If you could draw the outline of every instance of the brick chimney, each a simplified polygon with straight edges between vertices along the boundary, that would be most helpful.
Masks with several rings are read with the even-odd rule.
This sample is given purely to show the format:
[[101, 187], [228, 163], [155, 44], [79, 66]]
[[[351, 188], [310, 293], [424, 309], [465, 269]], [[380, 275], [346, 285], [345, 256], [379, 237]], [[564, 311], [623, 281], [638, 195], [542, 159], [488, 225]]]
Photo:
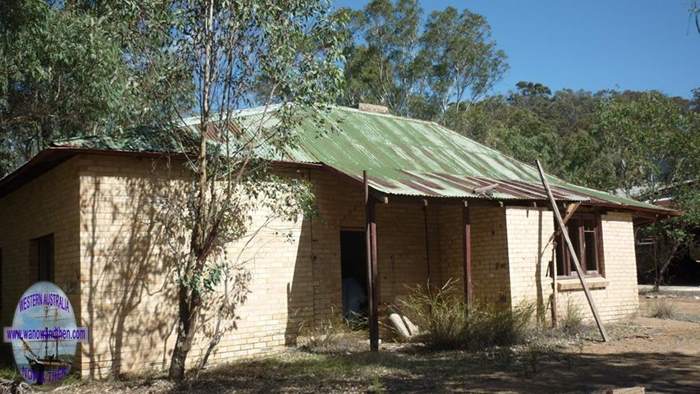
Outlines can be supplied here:
[[360, 111], [376, 113], [385, 114], [389, 114], [389, 110], [388, 107], [382, 105], [378, 105], [365, 103], [358, 103], [358, 108]]

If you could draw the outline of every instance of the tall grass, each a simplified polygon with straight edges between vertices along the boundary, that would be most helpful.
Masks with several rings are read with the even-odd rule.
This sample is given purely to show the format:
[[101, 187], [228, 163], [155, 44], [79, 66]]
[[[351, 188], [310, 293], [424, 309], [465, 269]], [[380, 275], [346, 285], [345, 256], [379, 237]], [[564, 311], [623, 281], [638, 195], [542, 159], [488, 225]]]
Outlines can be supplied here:
[[652, 317], [662, 319], [673, 319], [677, 314], [676, 306], [671, 302], [664, 298], [659, 298], [649, 305], [649, 316]]
[[560, 318], [559, 327], [561, 331], [568, 335], [576, 335], [582, 332], [584, 327], [583, 322], [583, 313], [579, 305], [569, 299], [567, 305], [566, 311], [564, 315]]
[[523, 341], [527, 333], [534, 310], [533, 305], [520, 305], [513, 308], [491, 305], [479, 305], [468, 308], [464, 301], [461, 289], [454, 281], [448, 280], [446, 284], [438, 289], [427, 286], [419, 286], [411, 289], [409, 294], [399, 300], [399, 309], [417, 324], [422, 334], [415, 338], [433, 349], [456, 349], [479, 350], [494, 346], [514, 345]]

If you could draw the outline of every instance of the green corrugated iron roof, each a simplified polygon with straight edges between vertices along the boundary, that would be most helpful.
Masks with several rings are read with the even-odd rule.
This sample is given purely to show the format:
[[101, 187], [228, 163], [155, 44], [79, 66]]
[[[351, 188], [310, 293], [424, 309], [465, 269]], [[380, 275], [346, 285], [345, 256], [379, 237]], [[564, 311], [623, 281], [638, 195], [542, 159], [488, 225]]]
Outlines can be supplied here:
[[[268, 159], [323, 164], [361, 181], [363, 170], [367, 171], [371, 187], [384, 194], [422, 197], [479, 198], [502, 200], [547, 200], [536, 168], [494, 150], [435, 123], [341, 107], [332, 107], [329, 111], [321, 113], [329, 128], [321, 133], [315, 121], [305, 121], [295, 130], [299, 143], [280, 152], [262, 147], [259, 154]], [[587, 201], [592, 204], [662, 211], [669, 211], [661, 207], [572, 184], [549, 175], [555, 198], [568, 201]], [[148, 141], [137, 141], [117, 143], [109, 140], [98, 142], [88, 139], [67, 141], [64, 145], [111, 149], [148, 150]], [[274, 115], [254, 109], [240, 112], [238, 116], [242, 125], [260, 121], [274, 123]], [[196, 119], [191, 119], [190, 125], [196, 123]]]
[[[383, 114], [367, 112], [345, 107], [334, 107], [324, 116], [334, 132], [319, 133], [314, 122], [305, 122], [298, 130], [299, 145], [287, 150], [287, 159], [292, 161], [324, 163], [360, 181], [363, 170], [367, 170], [370, 186], [386, 194], [432, 197], [483, 198], [506, 200], [546, 200], [546, 195], [541, 183], [537, 169], [435, 123]], [[643, 208], [658, 210], [664, 208], [573, 184], [549, 175], [556, 199], [572, 201], [588, 201], [599, 204], [606, 203], [614, 206]], [[487, 193], [475, 193], [475, 189], [496, 184]], [[257, 115], [253, 112], [245, 115], [255, 119]]]

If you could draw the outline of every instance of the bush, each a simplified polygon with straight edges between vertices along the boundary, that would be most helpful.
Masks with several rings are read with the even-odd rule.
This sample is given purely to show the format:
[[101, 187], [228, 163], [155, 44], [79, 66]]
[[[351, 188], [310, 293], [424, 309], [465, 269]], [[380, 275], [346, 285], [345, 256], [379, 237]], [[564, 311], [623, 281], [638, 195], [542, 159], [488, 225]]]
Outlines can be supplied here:
[[584, 327], [583, 322], [583, 314], [579, 305], [573, 302], [569, 299], [567, 304], [566, 313], [560, 318], [559, 327], [565, 334], [570, 335], [576, 335], [581, 333]]
[[474, 306], [468, 309], [464, 301], [460, 286], [456, 286], [454, 281], [448, 280], [444, 286], [437, 288], [419, 286], [412, 289], [409, 295], [399, 300], [399, 308], [418, 326], [422, 333], [416, 339], [433, 348], [479, 350], [494, 346], [503, 346], [521, 343], [526, 336], [534, 310], [533, 305], [522, 305], [512, 308], [487, 305]]
[[671, 302], [663, 298], [659, 298], [654, 302], [650, 304], [649, 311], [649, 316], [651, 317], [663, 319], [673, 319], [676, 314], [676, 306]]

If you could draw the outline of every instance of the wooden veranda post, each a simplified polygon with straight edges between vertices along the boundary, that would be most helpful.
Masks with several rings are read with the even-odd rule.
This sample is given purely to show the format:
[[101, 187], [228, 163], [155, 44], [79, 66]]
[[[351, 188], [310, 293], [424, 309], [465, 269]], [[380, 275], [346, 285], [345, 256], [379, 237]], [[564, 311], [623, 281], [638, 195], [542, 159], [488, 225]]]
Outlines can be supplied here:
[[558, 323], [558, 296], [557, 279], [558, 271], [557, 273], [556, 250], [556, 240], [553, 245], [552, 252], [552, 259], [551, 261], [552, 265], [552, 269], [551, 269], [553, 281], [552, 282], [552, 319], [552, 327], [557, 329]]
[[464, 294], [467, 311], [472, 305], [473, 299], [472, 276], [472, 256], [471, 233], [471, 223], [469, 206], [466, 200], [462, 208], [463, 248], [464, 267], [463, 272]]
[[379, 345], [378, 306], [378, 287], [377, 248], [375, 202], [369, 193], [368, 179], [366, 171], [363, 171], [363, 175], [364, 197], [366, 213], [366, 236], [367, 258], [369, 321], [370, 351], [378, 351]]
[[426, 259], [427, 281], [429, 287], [431, 283], [431, 264], [430, 260], [429, 235], [428, 210], [428, 201], [423, 199], [423, 207], [424, 229], [424, 235], [425, 249]]
[[592, 312], [598, 328], [604, 341], [607, 342], [609, 339], [603, 325], [589, 289], [584, 278], [585, 274], [584, 274], [576, 253], [567, 231], [565, 225], [558, 208], [539, 160], [537, 160], [536, 163], [543, 185], [547, 193], [556, 220], [560, 230], [576, 268], [580, 282]]

